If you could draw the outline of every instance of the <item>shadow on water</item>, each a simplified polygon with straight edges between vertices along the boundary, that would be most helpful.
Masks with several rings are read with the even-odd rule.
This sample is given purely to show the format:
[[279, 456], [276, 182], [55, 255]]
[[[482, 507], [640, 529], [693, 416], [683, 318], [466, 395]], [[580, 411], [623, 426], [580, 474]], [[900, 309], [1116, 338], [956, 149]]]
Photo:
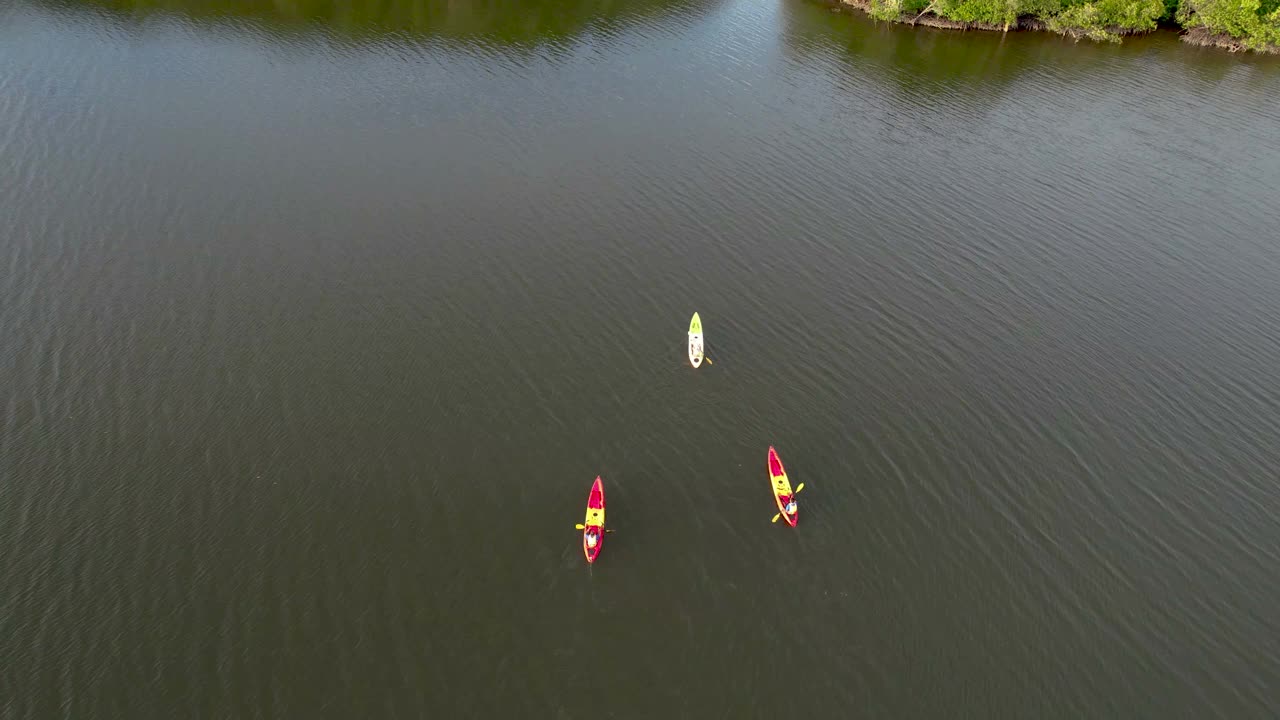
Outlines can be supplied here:
[[67, 11], [91, 9], [141, 21], [170, 16], [198, 22], [245, 22], [271, 31], [318, 29], [354, 39], [373, 38], [394, 34], [467, 40], [477, 40], [515, 46], [550, 44], [567, 41], [589, 32], [611, 33], [630, 23], [648, 21], [674, 14], [698, 15], [714, 3], [692, 0], [300, 0], [285, 2], [280, 0], [55, 0], [45, 5]]

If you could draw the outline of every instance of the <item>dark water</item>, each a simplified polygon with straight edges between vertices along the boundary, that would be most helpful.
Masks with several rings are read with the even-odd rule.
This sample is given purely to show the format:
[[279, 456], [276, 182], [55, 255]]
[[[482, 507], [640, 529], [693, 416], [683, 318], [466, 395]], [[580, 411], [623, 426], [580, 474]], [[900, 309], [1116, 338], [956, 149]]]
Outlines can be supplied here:
[[[1280, 715], [1280, 203], [1280, 62], [1183, 47], [1171, 34], [1101, 46], [1033, 35], [952, 34], [884, 27], [795, 0], [343, 3], [10, 3], [0, 5], [0, 718], [915, 718], [1262, 718]], [[805, 490], [799, 529], [772, 525], [764, 455], [773, 443]], [[604, 474], [615, 534], [589, 569], [574, 528], [594, 476]], [[682, 354], [692, 311], [702, 312], [713, 365], [692, 372]]]

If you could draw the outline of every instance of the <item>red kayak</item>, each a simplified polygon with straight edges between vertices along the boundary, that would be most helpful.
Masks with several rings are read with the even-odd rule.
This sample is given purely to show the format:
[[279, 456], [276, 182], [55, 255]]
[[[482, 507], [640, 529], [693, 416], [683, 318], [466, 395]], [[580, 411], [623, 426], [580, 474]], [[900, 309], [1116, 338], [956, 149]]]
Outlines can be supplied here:
[[583, 551], [588, 563], [593, 563], [601, 550], [605, 533], [605, 501], [601, 478], [597, 476], [590, 491], [587, 506], [583, 532]]
[[[771, 445], [768, 450], [767, 461], [772, 490], [779, 510], [779, 514], [790, 526], [795, 527], [798, 521], [798, 508], [794, 503], [794, 492], [776, 450]], [[788, 505], [792, 505], [792, 513], [787, 512]]]

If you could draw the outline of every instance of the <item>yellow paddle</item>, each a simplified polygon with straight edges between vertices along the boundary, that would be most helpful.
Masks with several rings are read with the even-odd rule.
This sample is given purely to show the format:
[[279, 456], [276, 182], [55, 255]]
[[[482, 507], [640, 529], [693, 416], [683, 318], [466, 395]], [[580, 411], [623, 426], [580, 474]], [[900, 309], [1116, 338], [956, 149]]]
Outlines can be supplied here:
[[[574, 529], [581, 530], [585, 530], [586, 526], [582, 524], [576, 524]], [[606, 529], [605, 532], [610, 533], [616, 532], [611, 529]]]
[[[806, 486], [802, 481], [795, 489], [792, 494], [792, 498], [799, 493]], [[774, 515], [771, 521], [772, 523], [776, 523], [779, 519], [781, 517], [781, 513]]]

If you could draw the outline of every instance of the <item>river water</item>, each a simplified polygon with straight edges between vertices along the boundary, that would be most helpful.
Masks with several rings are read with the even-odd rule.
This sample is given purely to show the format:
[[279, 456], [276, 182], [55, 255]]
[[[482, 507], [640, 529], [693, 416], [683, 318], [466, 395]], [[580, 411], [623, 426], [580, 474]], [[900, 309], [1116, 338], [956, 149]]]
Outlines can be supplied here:
[[[350, 3], [10, 2], [0, 5], [0, 718], [1150, 718], [1275, 718], [1280, 699], [1280, 62], [1182, 46], [1171, 33], [1100, 46], [1033, 34], [955, 33], [888, 27], [797, 0]], [[603, 474], [614, 533], [588, 568], [574, 528], [595, 475]], [[804, 490], [798, 529], [774, 523], [764, 456], [772, 443]], [[682, 353], [692, 311], [703, 317], [711, 363], [694, 372]]]

